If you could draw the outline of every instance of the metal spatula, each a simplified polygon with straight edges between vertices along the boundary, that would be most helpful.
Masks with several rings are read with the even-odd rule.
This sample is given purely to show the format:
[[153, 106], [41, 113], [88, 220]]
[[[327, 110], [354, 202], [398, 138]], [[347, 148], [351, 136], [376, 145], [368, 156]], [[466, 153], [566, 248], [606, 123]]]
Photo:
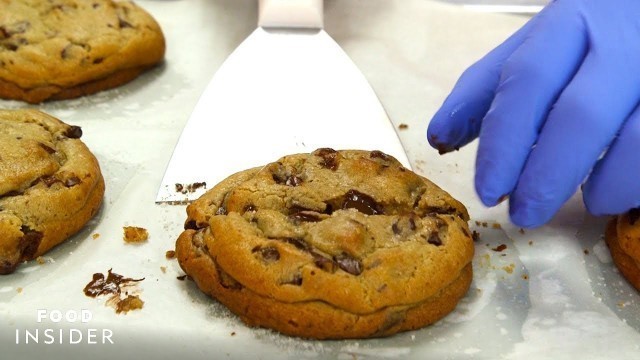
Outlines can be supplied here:
[[288, 154], [313, 151], [317, 148], [380, 150], [394, 156], [406, 166], [410, 165], [399, 139], [382, 106], [365, 78], [336, 42], [323, 29], [323, 5], [321, 0], [259, 0], [259, 26], [228, 58], [214, 76], [202, 95], [184, 129], [169, 163], [155, 202], [183, 202], [196, 199], [207, 189], [235, 172], [268, 163]]

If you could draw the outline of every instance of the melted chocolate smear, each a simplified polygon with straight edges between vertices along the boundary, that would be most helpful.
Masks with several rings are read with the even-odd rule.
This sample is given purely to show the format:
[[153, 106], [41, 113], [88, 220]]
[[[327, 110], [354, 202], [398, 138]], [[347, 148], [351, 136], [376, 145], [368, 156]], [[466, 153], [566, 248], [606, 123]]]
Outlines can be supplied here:
[[338, 157], [337, 159], [338, 153], [334, 149], [328, 148], [322, 148], [315, 151], [314, 155], [321, 157], [320, 165], [325, 168], [335, 171], [338, 167]]
[[81, 138], [82, 134], [82, 129], [78, 126], [70, 126], [67, 130], [64, 135], [69, 138], [76, 139], [77, 139]]
[[47, 187], [51, 187], [54, 184], [62, 181], [52, 175], [46, 175], [39, 178], [39, 180], [43, 182]]
[[634, 225], [637, 220], [640, 219], [640, 208], [633, 208], [635, 209], [631, 209], [628, 213], [629, 224], [632, 225]]
[[283, 283], [284, 284], [292, 285], [297, 286], [301, 286], [303, 281], [301, 274], [295, 274], [293, 278], [290, 280]]
[[347, 254], [343, 254], [334, 257], [335, 262], [337, 263], [339, 268], [350, 274], [355, 275], [360, 275], [362, 272], [362, 264], [356, 259]]
[[357, 210], [362, 213], [369, 215], [376, 215], [383, 214], [381, 207], [373, 198], [356, 190], [351, 189], [347, 193], [343, 201], [342, 205], [342, 209], [348, 209], [352, 208]]
[[127, 286], [133, 283], [142, 281], [145, 278], [139, 279], [125, 278], [124, 276], [114, 273], [109, 268], [107, 278], [101, 273], [94, 273], [91, 281], [85, 286], [84, 291], [85, 295], [89, 297], [94, 297], [111, 294], [116, 295], [121, 295], [122, 287]]

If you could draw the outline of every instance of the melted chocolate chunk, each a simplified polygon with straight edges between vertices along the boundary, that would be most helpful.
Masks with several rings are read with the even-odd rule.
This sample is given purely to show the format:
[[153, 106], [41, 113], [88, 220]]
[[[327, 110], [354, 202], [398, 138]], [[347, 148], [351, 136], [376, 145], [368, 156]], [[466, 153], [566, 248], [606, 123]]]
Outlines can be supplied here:
[[199, 228], [197, 225], [195, 220], [188, 220], [184, 225], [184, 230], [190, 230], [188, 229], [194, 230], [198, 230]]
[[360, 275], [362, 272], [362, 265], [360, 261], [347, 254], [343, 253], [334, 257], [335, 262], [338, 264], [339, 268], [350, 274], [355, 275]]
[[283, 284], [298, 286], [301, 286], [303, 281], [301, 274], [298, 273], [294, 275], [293, 278], [287, 281], [283, 282]]
[[288, 176], [285, 182], [285, 185], [295, 187], [301, 185], [303, 181], [302, 178], [299, 177], [294, 175]]
[[395, 222], [392, 226], [392, 230], [395, 235], [400, 235], [401, 233], [401, 229], [399, 227], [398, 222]]
[[118, 18], [119, 24], [119, 26], [121, 29], [126, 28], [133, 28], [133, 25], [120, 17]]
[[390, 156], [380, 151], [376, 150], [375, 150], [370, 153], [370, 158], [378, 158], [384, 160], [389, 160], [390, 158]]
[[309, 245], [301, 239], [291, 238], [286, 238], [282, 240], [290, 244], [294, 245], [297, 249], [309, 252], [311, 250]]
[[142, 281], [145, 278], [139, 279], [125, 278], [124, 276], [114, 273], [109, 268], [107, 277], [105, 278], [104, 274], [98, 273], [93, 274], [92, 280], [85, 286], [84, 291], [85, 295], [94, 298], [101, 295], [106, 295], [111, 294], [118, 295], [122, 292], [122, 287], [127, 286], [133, 283]]
[[437, 246], [441, 246], [443, 243], [439, 235], [439, 233], [440, 232], [436, 231], [432, 233], [431, 234], [427, 240], [428, 243]]
[[31, 259], [36, 253], [42, 239], [44, 235], [41, 232], [30, 229], [28, 226], [22, 225], [21, 227], [21, 231], [23, 235], [19, 241], [19, 247], [21, 255], [21, 259], [24, 260]]
[[300, 211], [289, 215], [289, 218], [293, 220], [295, 222], [319, 222], [321, 219], [317, 214], [313, 212], [304, 211]]
[[314, 264], [319, 268], [330, 273], [335, 273], [336, 270], [337, 272], [338, 267], [337, 263], [331, 259], [329, 259], [316, 253], [313, 253], [314, 260]]
[[72, 187], [81, 183], [81, 181], [77, 176], [73, 176], [65, 180], [64, 185], [68, 188]]
[[78, 126], [70, 126], [67, 130], [64, 135], [69, 138], [76, 139], [77, 139], [81, 138], [82, 134], [82, 129]]
[[344, 198], [341, 208], [344, 209], [354, 208], [360, 212], [369, 215], [377, 215], [383, 213], [381, 206], [371, 197], [356, 190], [352, 190], [354, 189], [348, 191]]
[[251, 250], [254, 253], [259, 253], [263, 260], [264, 260], [269, 263], [277, 261], [280, 259], [280, 254], [277, 248], [273, 247], [259, 247], [259, 246]]
[[338, 153], [334, 149], [328, 148], [322, 148], [315, 151], [314, 155], [321, 157], [320, 165], [325, 168], [329, 169], [333, 171], [337, 170], [338, 166]]
[[56, 152], [56, 150], [52, 148], [45, 144], [41, 143], [39, 143], [39, 146], [45, 150], [48, 154], [52, 154]]
[[39, 178], [39, 181], [41, 181], [48, 187], [50, 187], [54, 184], [62, 181], [52, 175], [46, 175]]

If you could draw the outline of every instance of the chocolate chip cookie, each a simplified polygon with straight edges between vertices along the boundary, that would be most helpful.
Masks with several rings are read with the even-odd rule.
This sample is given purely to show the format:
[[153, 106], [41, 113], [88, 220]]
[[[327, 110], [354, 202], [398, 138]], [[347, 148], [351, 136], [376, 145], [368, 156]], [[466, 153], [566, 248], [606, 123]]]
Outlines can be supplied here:
[[59, 120], [36, 110], [0, 110], [0, 274], [12, 273], [21, 262], [36, 258], [81, 229], [98, 212], [104, 193], [104, 182], [97, 160], [80, 139], [82, 132], [79, 127], [67, 125]]
[[130, 1], [96, 0], [0, 0], [0, 97], [25, 101], [31, 103], [39, 103], [44, 101], [74, 98], [115, 87], [130, 81], [163, 59], [165, 50], [165, 41], [159, 25], [147, 12]]
[[187, 207], [188, 218], [176, 244], [176, 254], [183, 270], [194, 279], [200, 289], [225, 305], [248, 325], [270, 328], [292, 336], [323, 339], [381, 337], [431, 324], [451, 312], [468, 289], [472, 276], [471, 262], [474, 249], [467, 222], [469, 218], [464, 206], [430, 181], [403, 167], [396, 159], [379, 151], [317, 149], [313, 153], [286, 156], [263, 167], [243, 171], [230, 176]]
[[609, 221], [605, 234], [605, 239], [611, 253], [614, 263], [623, 275], [636, 289], [640, 290], [640, 209], [633, 209], [627, 213], [618, 216]]

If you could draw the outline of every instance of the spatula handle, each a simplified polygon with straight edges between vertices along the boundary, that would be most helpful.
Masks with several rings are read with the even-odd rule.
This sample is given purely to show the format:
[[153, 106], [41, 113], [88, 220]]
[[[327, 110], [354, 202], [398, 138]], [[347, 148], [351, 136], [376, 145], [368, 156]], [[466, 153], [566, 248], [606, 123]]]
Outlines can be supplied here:
[[318, 29], [323, 27], [323, 0], [259, 0], [259, 17], [258, 26], [262, 27], [281, 28], [314, 28]]

